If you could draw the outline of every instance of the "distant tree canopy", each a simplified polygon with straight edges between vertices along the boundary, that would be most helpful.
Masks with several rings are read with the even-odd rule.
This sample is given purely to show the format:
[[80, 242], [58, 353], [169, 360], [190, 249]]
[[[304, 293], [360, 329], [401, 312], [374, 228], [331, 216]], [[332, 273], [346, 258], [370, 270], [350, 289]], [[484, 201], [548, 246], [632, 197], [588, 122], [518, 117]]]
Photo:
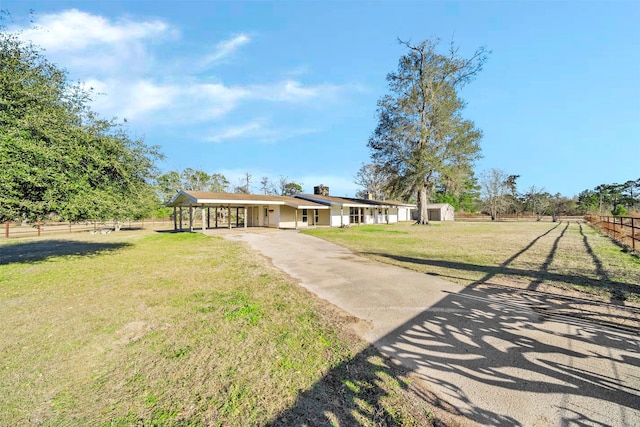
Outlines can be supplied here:
[[388, 176], [385, 188], [391, 196], [408, 199], [417, 194], [419, 223], [428, 223], [427, 207], [428, 199], [432, 198], [437, 186], [442, 185], [449, 189], [463, 189], [470, 176], [473, 162], [479, 157], [481, 133], [472, 122], [463, 118], [462, 114], [465, 104], [459, 96], [459, 90], [480, 72], [486, 59], [486, 52], [481, 47], [468, 58], [461, 57], [453, 43], [445, 54], [437, 51], [439, 39], [424, 41], [414, 45], [407, 42], [401, 42], [409, 51], [400, 58], [397, 71], [390, 73], [387, 78], [391, 94], [384, 97], [378, 102], [378, 124], [368, 143], [374, 164]]
[[261, 192], [266, 195], [273, 195], [290, 196], [304, 192], [301, 183], [297, 183], [286, 176], [280, 176], [276, 181], [272, 181], [266, 176], [261, 179], [260, 185]]
[[209, 174], [201, 170], [195, 170], [191, 168], [185, 168], [182, 172], [176, 171], [170, 171], [159, 176], [156, 182], [156, 188], [159, 198], [163, 203], [167, 203], [180, 190], [197, 191], [228, 192], [230, 184], [225, 176], [219, 173], [215, 173]]
[[640, 178], [636, 180], [629, 180], [622, 184], [602, 184], [591, 190], [585, 190], [578, 195], [578, 204], [582, 209], [586, 213], [605, 215], [625, 215], [630, 212], [636, 212], [640, 211]]
[[47, 60], [38, 47], [22, 41], [15, 35], [0, 27], [0, 221], [20, 219], [35, 222], [52, 215], [71, 221], [136, 219], [148, 215], [155, 206], [151, 184], [156, 172], [155, 162], [162, 157], [157, 148], [148, 146], [141, 140], [132, 139], [121, 125], [111, 120], [102, 119], [88, 107], [91, 93], [70, 82], [67, 73]]

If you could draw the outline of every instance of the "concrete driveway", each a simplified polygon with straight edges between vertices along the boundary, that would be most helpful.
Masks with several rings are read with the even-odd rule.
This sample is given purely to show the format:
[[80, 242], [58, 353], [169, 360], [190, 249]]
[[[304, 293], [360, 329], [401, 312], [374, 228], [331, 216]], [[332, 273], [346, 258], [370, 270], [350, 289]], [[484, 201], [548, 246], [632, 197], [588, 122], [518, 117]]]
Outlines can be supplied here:
[[366, 326], [359, 333], [383, 353], [404, 365], [430, 384], [433, 390], [467, 417], [483, 425], [529, 426], [640, 426], [640, 338], [637, 333], [622, 331], [563, 316], [542, 316], [526, 305], [511, 301], [500, 294], [478, 286], [465, 288], [435, 277], [380, 263], [354, 255], [351, 251], [331, 243], [293, 231], [225, 234], [227, 239], [245, 242], [272, 260], [274, 265], [300, 281], [305, 288], [364, 321]]

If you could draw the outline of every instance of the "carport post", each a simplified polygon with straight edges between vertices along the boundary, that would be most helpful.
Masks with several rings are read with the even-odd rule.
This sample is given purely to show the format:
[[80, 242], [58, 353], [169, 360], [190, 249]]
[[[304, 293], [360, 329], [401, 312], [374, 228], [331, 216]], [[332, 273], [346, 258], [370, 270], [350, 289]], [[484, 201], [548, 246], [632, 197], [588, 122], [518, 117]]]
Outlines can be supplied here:
[[207, 207], [207, 228], [210, 228], [210, 207]]
[[177, 231], [177, 210], [175, 206], [173, 208], [173, 217], [174, 227], [174, 231]]
[[183, 229], [183, 212], [182, 207], [181, 205], [179, 209], [180, 227], [180, 231], [184, 230]]
[[202, 221], [202, 231], [204, 234], [206, 230], [205, 215], [205, 207], [203, 206], [201, 207]]
[[231, 229], [231, 214], [230, 205], [227, 206], [228, 214], [228, 228]]
[[298, 209], [296, 208], [294, 212], [295, 222], [295, 228], [297, 231], [298, 227], [298, 217], [297, 212], [298, 214]]
[[247, 208], [246, 206], [242, 209], [244, 209], [244, 228], [246, 229], [248, 225], [247, 222], [248, 222], [247, 219]]
[[344, 220], [343, 207], [341, 207], [340, 210], [340, 218], [341, 220], [340, 222], [341, 228], [344, 224]]
[[216, 205], [215, 210], [215, 227], [217, 230], [218, 226], [218, 208]]
[[194, 210], [193, 206], [189, 206], [189, 231], [192, 232], [193, 232], [193, 218], [194, 214], [193, 210]]

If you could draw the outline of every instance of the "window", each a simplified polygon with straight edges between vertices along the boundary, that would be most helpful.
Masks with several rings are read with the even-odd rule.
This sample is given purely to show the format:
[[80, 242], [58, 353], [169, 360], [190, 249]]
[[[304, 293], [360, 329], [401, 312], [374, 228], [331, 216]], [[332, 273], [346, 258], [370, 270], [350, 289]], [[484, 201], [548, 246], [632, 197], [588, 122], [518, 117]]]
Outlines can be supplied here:
[[361, 209], [352, 207], [350, 209], [350, 223], [354, 224], [363, 222], [362, 221], [361, 215], [360, 213]]
[[302, 221], [303, 223], [307, 223], [308, 221], [308, 211], [307, 209], [303, 209], [302, 212]]
[[317, 209], [315, 209], [314, 224], [316, 224], [316, 226], [319, 222], [319, 210]]

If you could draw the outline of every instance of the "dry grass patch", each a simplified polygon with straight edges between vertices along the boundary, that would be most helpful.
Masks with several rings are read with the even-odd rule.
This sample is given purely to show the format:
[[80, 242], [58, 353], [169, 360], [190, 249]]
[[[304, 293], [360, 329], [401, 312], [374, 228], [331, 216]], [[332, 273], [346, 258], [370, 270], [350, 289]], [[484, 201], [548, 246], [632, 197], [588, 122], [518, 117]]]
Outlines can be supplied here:
[[[84, 236], [73, 239], [14, 241], [0, 245], [0, 425], [264, 425], [290, 422], [300, 426], [308, 414], [327, 423], [332, 417], [343, 422], [357, 416], [362, 425], [423, 425], [432, 421], [429, 411], [409, 393], [408, 378], [359, 341], [341, 331], [348, 319], [319, 302], [259, 256], [247, 250], [243, 245], [197, 234], [114, 233], [109, 235]], [[359, 390], [348, 391], [357, 382]]]
[[569, 222], [556, 223], [542, 222], [444, 222], [426, 226], [404, 224], [372, 226], [368, 225], [343, 229], [317, 228], [305, 232], [338, 243], [358, 253], [380, 261], [443, 277], [464, 285], [482, 283], [513, 284], [530, 289], [559, 288], [587, 293], [597, 298], [636, 304], [640, 303], [640, 259], [625, 252], [607, 237], [600, 234], [587, 223]]

